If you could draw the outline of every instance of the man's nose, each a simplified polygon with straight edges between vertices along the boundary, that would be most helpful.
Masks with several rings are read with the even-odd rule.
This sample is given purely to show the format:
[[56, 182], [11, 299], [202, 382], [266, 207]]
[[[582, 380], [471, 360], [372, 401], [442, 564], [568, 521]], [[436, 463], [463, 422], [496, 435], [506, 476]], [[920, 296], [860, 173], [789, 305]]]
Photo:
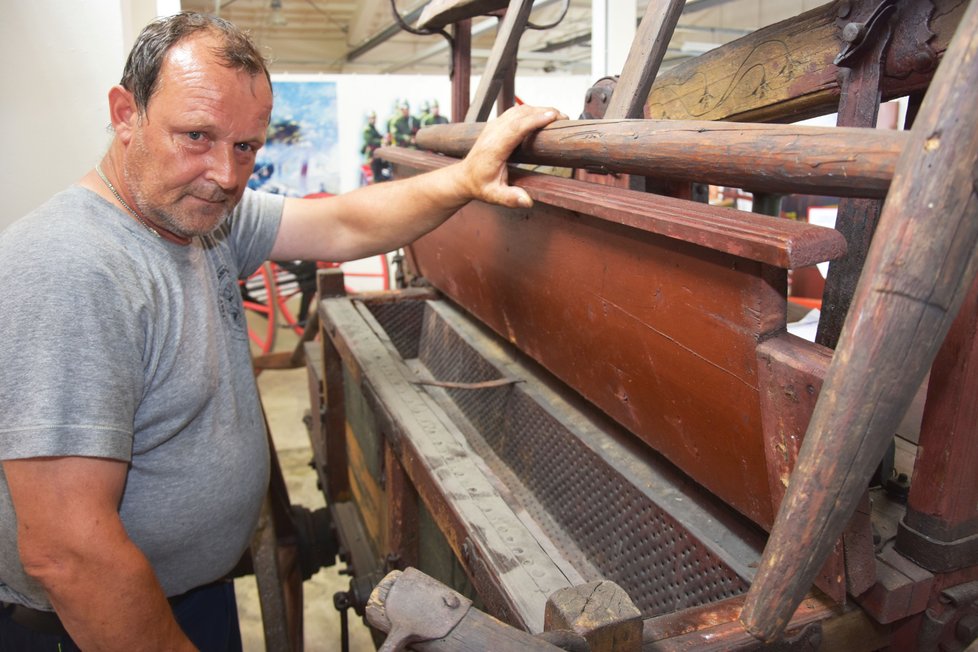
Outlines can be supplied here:
[[215, 183], [225, 190], [231, 190], [237, 186], [236, 179], [237, 174], [234, 157], [233, 146], [227, 146], [219, 145], [211, 149], [211, 159], [209, 162], [207, 173], [207, 179]]

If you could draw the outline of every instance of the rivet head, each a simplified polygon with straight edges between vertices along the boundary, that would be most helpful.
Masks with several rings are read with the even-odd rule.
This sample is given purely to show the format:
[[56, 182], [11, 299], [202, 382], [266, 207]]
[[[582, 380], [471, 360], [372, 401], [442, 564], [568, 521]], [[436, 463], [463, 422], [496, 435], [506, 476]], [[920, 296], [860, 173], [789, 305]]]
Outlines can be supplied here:
[[460, 601], [457, 595], [453, 594], [448, 594], [442, 597], [444, 605], [450, 609], [456, 609], [460, 606]]

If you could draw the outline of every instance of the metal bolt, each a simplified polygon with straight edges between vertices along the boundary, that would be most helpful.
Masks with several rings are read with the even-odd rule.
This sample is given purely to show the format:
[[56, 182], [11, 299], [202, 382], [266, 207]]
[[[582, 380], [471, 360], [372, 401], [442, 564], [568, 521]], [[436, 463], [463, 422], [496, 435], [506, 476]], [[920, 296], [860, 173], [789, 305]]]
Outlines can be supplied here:
[[921, 50], [916, 53], [913, 58], [913, 69], [917, 72], [924, 73], [933, 70], [936, 65], [936, 58], [933, 53], [928, 50]]
[[844, 27], [842, 33], [842, 39], [848, 43], [856, 43], [860, 41], [865, 37], [866, 29], [866, 23], [851, 22]]
[[447, 594], [443, 596], [442, 600], [446, 607], [450, 609], [457, 609], [460, 605], [460, 601], [457, 595], [453, 594]]
[[837, 12], [837, 16], [840, 18], [846, 18], [850, 14], [851, 10], [851, 4], [848, 2], [844, 2], [839, 5]]

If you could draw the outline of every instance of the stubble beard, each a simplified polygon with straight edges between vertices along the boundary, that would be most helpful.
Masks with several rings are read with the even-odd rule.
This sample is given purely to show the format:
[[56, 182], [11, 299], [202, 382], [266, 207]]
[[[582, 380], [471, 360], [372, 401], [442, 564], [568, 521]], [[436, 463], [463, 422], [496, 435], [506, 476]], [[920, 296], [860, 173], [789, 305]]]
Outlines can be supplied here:
[[[163, 206], [156, 205], [149, 199], [140, 182], [140, 175], [132, 170], [139, 165], [132, 165], [127, 161], [123, 170], [124, 180], [138, 212], [153, 223], [180, 237], [189, 238], [208, 234], [229, 218], [236, 202], [227, 202], [220, 214], [212, 218], [205, 224], [197, 225], [201, 220], [175, 207], [171, 210]], [[226, 193], [219, 188], [199, 191], [187, 185], [181, 190], [186, 194], [208, 198], [214, 201], [229, 199]], [[141, 140], [135, 139], [132, 144], [142, 161], [149, 160], [150, 155]]]

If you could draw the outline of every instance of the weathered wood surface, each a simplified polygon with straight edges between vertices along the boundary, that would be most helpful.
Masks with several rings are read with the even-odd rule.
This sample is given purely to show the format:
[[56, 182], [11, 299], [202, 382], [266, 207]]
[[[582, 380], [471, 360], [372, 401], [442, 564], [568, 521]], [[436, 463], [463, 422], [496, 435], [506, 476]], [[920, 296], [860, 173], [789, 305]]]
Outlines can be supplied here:
[[606, 580], [598, 580], [557, 591], [548, 598], [545, 616], [546, 631], [563, 630], [573, 631], [587, 641], [589, 652], [639, 652], [642, 644], [643, 623], [640, 612], [623, 589], [613, 582]]
[[[737, 620], [745, 597], [739, 596], [711, 604], [686, 609], [643, 621], [644, 652], [727, 652], [731, 650], [762, 650], [755, 638], [746, 632]], [[823, 597], [809, 594], [794, 612], [788, 630], [790, 636], [797, 637], [796, 643], [803, 639], [807, 627], [819, 627], [821, 646], [809, 647], [800, 645], [795, 649], [845, 650], [849, 652], [868, 652], [885, 648], [889, 640], [888, 631], [875, 626], [865, 614], [859, 611], [839, 608]]]
[[488, 119], [493, 104], [507, 76], [511, 74], [522, 33], [528, 21], [533, 4], [532, 0], [510, 0], [504, 17], [501, 23], [487, 62], [471, 104], [465, 116], [465, 122], [483, 122]]
[[389, 443], [384, 442], [384, 463], [387, 495], [387, 516], [388, 552], [394, 555], [394, 560], [399, 568], [418, 567], [420, 546], [418, 496], [405, 471]]
[[978, 180], [978, 133], [967, 109], [978, 105], [978, 3], [971, 3], [916, 118], [909, 147], [900, 161], [866, 265], [776, 523], [740, 619], [748, 629], [763, 640], [776, 639], [853, 512], [906, 409], [927, 372], [978, 272]]
[[[535, 201], [648, 233], [660, 235], [781, 268], [793, 269], [837, 258], [845, 252], [844, 239], [836, 231], [804, 223], [619, 188], [605, 187], [596, 195], [593, 185], [550, 175], [532, 173], [510, 168], [510, 181], [525, 189]], [[439, 168], [453, 162], [445, 157], [402, 148], [382, 148], [376, 155], [400, 166], [399, 174], [410, 174]]]
[[666, 52], [668, 45], [685, 4], [685, 0], [652, 0], [648, 4], [644, 15], [633, 40], [621, 74], [609, 103], [604, 117], [609, 119], [632, 118], [642, 118], [644, 114], [644, 105]]
[[931, 570], [947, 571], [962, 567], [978, 565], [978, 543], [973, 541], [978, 532], [978, 399], [978, 294], [978, 282], [975, 282], [938, 354], [930, 374], [928, 393], [906, 514], [897, 537], [897, 549]]
[[[323, 330], [322, 339], [323, 398], [324, 410], [322, 417], [322, 429], [320, 433], [314, 433], [313, 448], [320, 460], [325, 463], [325, 470], [327, 482], [324, 489], [328, 503], [337, 503], [349, 500], [351, 496], [348, 475], [348, 463], [346, 445], [346, 420], [343, 390], [343, 369], [337, 352]], [[345, 295], [342, 270], [334, 269], [320, 270], [317, 274], [317, 296], [321, 298]]]
[[469, 19], [492, 12], [507, 8], [508, 0], [431, 0], [423, 9], [417, 23], [417, 29], [438, 30], [462, 20]]
[[[555, 122], [530, 138], [514, 153], [513, 162], [580, 168], [595, 168], [679, 181], [693, 181], [772, 192], [792, 192], [838, 196], [882, 197], [889, 187], [898, 157], [907, 144], [907, 133], [887, 130], [696, 121], [644, 120], [580, 120]], [[443, 124], [422, 129], [417, 135], [417, 146], [459, 158], [467, 153], [484, 126], [480, 124]]]
[[342, 298], [320, 302], [320, 318], [352, 381], [359, 387], [376, 420], [378, 429], [383, 432], [413, 485], [457, 557], [461, 561], [488, 610], [505, 622], [535, 632], [543, 631], [543, 608], [548, 594], [570, 583], [508, 504], [500, 496], [452, 422], [422, 388], [411, 383], [413, 375], [399, 359], [396, 348], [367, 309]]
[[[645, 106], [645, 117], [667, 119], [726, 120], [758, 122], [788, 122], [836, 111], [840, 90], [834, 59], [842, 48], [841, 29], [848, 22], [867, 15], [879, 3], [875, 0], [837, 0], [790, 19], [765, 28], [669, 69], [656, 79]], [[904, 40], [910, 44], [927, 43], [888, 55], [882, 82], [883, 98], [890, 99], [926, 88], [931, 75], [929, 68], [934, 60], [942, 55], [967, 4], [967, 0], [935, 0], [929, 20], [921, 20], [914, 11], [921, 0], [899, 2], [894, 41]]]

